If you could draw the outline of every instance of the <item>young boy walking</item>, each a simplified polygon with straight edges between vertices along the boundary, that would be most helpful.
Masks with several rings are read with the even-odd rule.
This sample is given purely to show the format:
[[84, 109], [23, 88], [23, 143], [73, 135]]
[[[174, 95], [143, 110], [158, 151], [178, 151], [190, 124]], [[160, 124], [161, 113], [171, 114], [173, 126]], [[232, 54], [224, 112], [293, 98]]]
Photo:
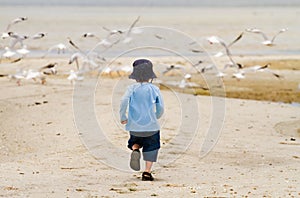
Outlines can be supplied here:
[[128, 78], [136, 80], [136, 82], [128, 87], [121, 101], [120, 108], [120, 119], [122, 124], [126, 124], [125, 129], [130, 132], [130, 137], [128, 141], [128, 148], [132, 150], [130, 161], [130, 166], [133, 170], [138, 171], [140, 170], [140, 159], [141, 155], [140, 150], [142, 147], [142, 152], [145, 163], [145, 169], [142, 175], [142, 181], [153, 181], [154, 179], [151, 173], [152, 163], [157, 161], [158, 151], [160, 147], [160, 126], [157, 120], [163, 115], [164, 109], [163, 99], [158, 87], [152, 84], [152, 80], [156, 78], [151, 61], [144, 59], [139, 59], [133, 62], [133, 71]]

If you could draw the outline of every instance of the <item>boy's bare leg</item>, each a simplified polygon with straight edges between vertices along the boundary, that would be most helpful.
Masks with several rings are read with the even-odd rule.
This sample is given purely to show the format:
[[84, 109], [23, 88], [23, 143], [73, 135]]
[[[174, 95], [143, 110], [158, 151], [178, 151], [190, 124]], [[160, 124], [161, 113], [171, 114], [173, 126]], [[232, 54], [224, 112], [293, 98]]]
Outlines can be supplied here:
[[132, 150], [139, 149], [141, 147], [137, 144], [135, 144], [132, 146]]
[[152, 169], [153, 162], [147, 161], [146, 162], [145, 172], [149, 172], [150, 174], [151, 171], [151, 167]]

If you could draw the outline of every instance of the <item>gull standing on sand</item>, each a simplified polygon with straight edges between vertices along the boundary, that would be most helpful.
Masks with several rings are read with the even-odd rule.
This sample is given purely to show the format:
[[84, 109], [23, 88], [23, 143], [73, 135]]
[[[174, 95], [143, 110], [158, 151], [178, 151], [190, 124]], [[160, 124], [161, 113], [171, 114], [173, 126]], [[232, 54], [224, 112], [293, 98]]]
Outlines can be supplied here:
[[245, 77], [245, 73], [241, 71], [239, 71], [237, 72], [232, 74], [232, 77], [238, 79], [238, 80], [246, 78]]
[[19, 49], [16, 50], [17, 53], [23, 56], [22, 57], [22, 58], [26, 57], [27, 54], [30, 53], [30, 50], [27, 49], [27, 45], [23, 45], [23, 47]]
[[163, 75], [167, 75], [169, 73], [173, 71], [176, 71], [176, 73], [182, 73], [182, 71], [185, 72], [185, 68], [182, 66], [180, 66], [176, 65], [178, 66], [172, 65], [171, 65], [167, 67], [166, 70], [165, 69], [162, 73]]
[[41, 84], [45, 84], [46, 83], [46, 79], [42, 72], [33, 70], [31, 69], [30, 69], [26, 72], [26, 76], [25, 79], [27, 80], [32, 79], [33, 81], [37, 81], [35, 80], [40, 79], [41, 83]]
[[20, 86], [21, 84], [21, 80], [25, 78], [27, 72], [22, 69], [18, 69], [16, 73], [14, 74], [4, 75], [9, 77], [8, 78], [11, 80], [9, 81], [13, 80], [16, 80], [17, 85]]
[[76, 83], [74, 82], [76, 81], [80, 81], [84, 80], [84, 77], [81, 72], [77, 71], [75, 72], [74, 70], [70, 70], [69, 75], [67, 78], [71, 83], [72, 84]]
[[5, 51], [2, 55], [2, 57], [9, 59], [12, 58], [15, 54], [16, 56], [16, 52], [11, 50], [9, 47], [5, 47], [5, 49], [4, 47]]
[[218, 72], [214, 75], [217, 77], [222, 78], [227, 75], [221, 71], [219, 71], [215, 64], [209, 64], [211, 65], [207, 65], [201, 68], [200, 72], [203, 73], [207, 73], [205, 72], [215, 70]]
[[51, 63], [47, 64], [47, 65], [40, 68], [39, 71], [46, 75], [53, 75], [57, 74], [57, 71], [56, 66], [59, 64], [57, 63]]
[[208, 90], [208, 88], [203, 87], [200, 85], [194, 82], [190, 82], [191, 76], [190, 74], [186, 74], [180, 81], [171, 81], [159, 82], [159, 84], [161, 84], [165, 86], [173, 86], [177, 87], [181, 89], [190, 88], [200, 88], [204, 90]]
[[264, 41], [262, 43], [263, 45], [270, 46], [274, 46], [275, 44], [274, 42], [277, 36], [282, 33], [287, 31], [289, 29], [285, 28], [281, 29], [271, 38], [273, 39], [269, 39], [266, 34], [259, 29], [255, 28], [249, 28], [244, 31], [246, 31], [252, 33], [261, 34], [263, 37]]
[[56, 50], [56, 53], [59, 54], [63, 54], [65, 53], [67, 49], [66, 45], [65, 45], [61, 43], [57, 44], [53, 46], [50, 47], [45, 54], [45, 55], [42, 56], [42, 58], [46, 57], [49, 53], [55, 50]]

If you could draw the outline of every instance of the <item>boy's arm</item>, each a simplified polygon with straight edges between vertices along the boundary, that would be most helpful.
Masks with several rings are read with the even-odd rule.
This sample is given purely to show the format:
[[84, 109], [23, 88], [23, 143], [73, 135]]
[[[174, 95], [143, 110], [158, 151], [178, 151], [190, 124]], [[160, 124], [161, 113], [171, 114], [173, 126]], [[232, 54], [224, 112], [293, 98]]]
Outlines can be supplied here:
[[121, 100], [119, 113], [120, 115], [120, 120], [122, 124], [126, 124], [127, 118], [126, 113], [129, 101], [129, 100], [131, 93], [131, 89], [127, 89]]
[[164, 104], [163, 99], [159, 91], [157, 98], [156, 99], [156, 116], [158, 120], [163, 114], [164, 112]]

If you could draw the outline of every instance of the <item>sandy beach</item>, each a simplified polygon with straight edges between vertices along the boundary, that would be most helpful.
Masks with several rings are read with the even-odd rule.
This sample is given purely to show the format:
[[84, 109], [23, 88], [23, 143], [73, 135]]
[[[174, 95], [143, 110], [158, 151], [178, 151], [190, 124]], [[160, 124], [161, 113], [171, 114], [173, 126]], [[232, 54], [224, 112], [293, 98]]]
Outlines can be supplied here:
[[[74, 87], [65, 77], [54, 76], [48, 79], [45, 85], [32, 81], [24, 81], [21, 86], [17, 86], [15, 82], [5, 78], [1, 78], [1, 118], [1, 185], [0, 192], [3, 197], [124, 197], [156, 196], [161, 197], [197, 197], [201, 196], [216, 197], [299, 197], [299, 161], [300, 157], [299, 142], [300, 117], [299, 108], [287, 103], [239, 99], [224, 98], [224, 117], [220, 121], [222, 126], [217, 143], [211, 151], [204, 156], [200, 157], [200, 150], [209, 128], [215, 123], [211, 123], [214, 115], [212, 101], [215, 96], [206, 96], [186, 94], [196, 101], [199, 114], [198, 127], [191, 142], [179, 142], [185, 149], [179, 151], [169, 142], [178, 135], [180, 126], [191, 124], [185, 121], [181, 123], [176, 121], [181, 119], [179, 103], [184, 102], [177, 99], [185, 91], [162, 90], [166, 103], [166, 112], [162, 124], [162, 146], [160, 160], [164, 163], [158, 163], [154, 168], [155, 182], [141, 182], [140, 173], [114, 167], [97, 157], [89, 148], [76, 119], [82, 115], [74, 113], [74, 96], [74, 90], [86, 86], [93, 86], [79, 81]], [[130, 83], [126, 77], [117, 77], [113, 78], [99, 76], [99, 84], [96, 89], [94, 105], [97, 118], [103, 132], [112, 144], [117, 148], [122, 150], [126, 157], [120, 156], [123, 164], [127, 164], [126, 158], [130, 153], [126, 148], [128, 134], [120, 126], [117, 119], [117, 102], [122, 93], [121, 83]], [[114, 149], [108, 150], [102, 147], [103, 143], [99, 137], [98, 148], [109, 156], [119, 155]], [[28, 64], [35, 60], [23, 60]], [[171, 160], [166, 159], [172, 155], [176, 157]], [[113, 158], [118, 161], [118, 156]]]
[[[49, 14], [39, 18], [44, 10], [33, 7], [27, 9], [6, 7], [1, 7], [1, 17], [7, 21], [13, 17], [12, 9], [29, 16], [27, 32], [33, 33], [42, 30], [53, 31], [42, 43], [34, 42], [28, 47], [33, 53], [20, 61], [11, 63], [12, 59], [1, 58], [0, 67], [0, 124], [0, 197], [147, 197], [300, 197], [300, 178], [299, 174], [300, 156], [300, 56], [297, 42], [299, 29], [297, 20], [300, 16], [299, 7], [285, 7], [276, 15], [277, 8], [243, 8], [239, 9], [233, 8], [160, 8], [142, 9], [133, 15], [130, 8], [111, 8], [113, 12], [98, 7], [74, 8], [48, 7]], [[141, 172], [134, 172], [128, 167], [130, 152], [127, 148], [128, 133], [119, 122], [119, 103], [126, 86], [134, 82], [127, 77], [130, 71], [118, 70], [122, 66], [130, 66], [136, 58], [142, 56], [148, 58], [154, 63], [154, 69], [158, 77], [153, 83], [160, 87], [165, 103], [165, 113], [161, 120], [161, 148], [158, 161], [153, 168], [154, 181], [150, 182], [141, 181]], [[58, 55], [54, 53], [42, 58], [40, 57], [49, 47], [59, 42], [68, 43], [66, 37], [70, 36], [82, 49], [87, 50], [96, 43], [95, 37], [85, 41], [80, 34], [102, 24], [111, 28], [118, 27], [128, 27], [137, 14], [144, 12], [140, 22], [145, 31], [150, 27], [158, 35], [154, 36], [148, 30], [127, 45], [124, 45], [107, 55], [110, 72], [93, 71], [86, 74], [84, 80], [72, 83], [67, 79], [71, 69], [76, 70], [75, 64], [69, 64], [70, 55], [77, 51], [69, 45], [67, 53]], [[218, 34], [227, 41], [242, 30], [252, 25], [261, 25], [271, 32], [275, 29], [287, 24], [291, 27], [286, 36], [291, 39], [278, 39], [277, 45], [272, 48], [261, 46], [256, 37], [248, 34], [232, 49], [234, 59], [245, 67], [269, 64], [269, 69], [280, 77], [264, 72], [248, 73], [244, 79], [231, 78], [235, 70], [228, 69], [224, 78], [216, 78], [215, 73], [210, 71], [203, 73], [196, 72], [192, 64], [200, 60], [207, 64], [214, 63], [221, 68], [229, 60], [225, 57], [215, 58], [210, 55], [220, 50], [201, 43], [205, 36]], [[36, 70], [50, 63], [57, 63], [57, 74], [45, 76], [46, 82], [22, 79], [18, 85], [16, 79], [9, 79], [6, 75], [15, 73], [21, 68], [27, 71], [31, 69]], [[166, 66], [179, 65], [187, 72], [193, 74], [188, 83], [196, 83], [196, 86], [182, 88], [178, 86], [185, 73], [176, 71], [163, 75]], [[185, 45], [192, 37], [200, 44], [193, 49], [205, 50], [207, 54], [189, 55], [191, 48]], [[64, 18], [54, 23], [49, 22], [57, 18], [55, 11], [65, 11]], [[21, 24], [13, 30], [24, 32], [25, 25]], [[139, 48], [140, 40], [145, 40], [146, 45]], [[2, 40], [1, 50], [9, 42]], [[220, 12], [220, 15], [211, 16], [212, 11]], [[103, 31], [100, 27], [98, 33], [104, 35]], [[223, 22], [230, 24], [232, 28], [227, 27]], [[74, 17], [74, 9], [79, 17]], [[174, 10], [178, 10], [179, 15], [174, 14]], [[118, 17], [112, 14], [118, 12]]]

